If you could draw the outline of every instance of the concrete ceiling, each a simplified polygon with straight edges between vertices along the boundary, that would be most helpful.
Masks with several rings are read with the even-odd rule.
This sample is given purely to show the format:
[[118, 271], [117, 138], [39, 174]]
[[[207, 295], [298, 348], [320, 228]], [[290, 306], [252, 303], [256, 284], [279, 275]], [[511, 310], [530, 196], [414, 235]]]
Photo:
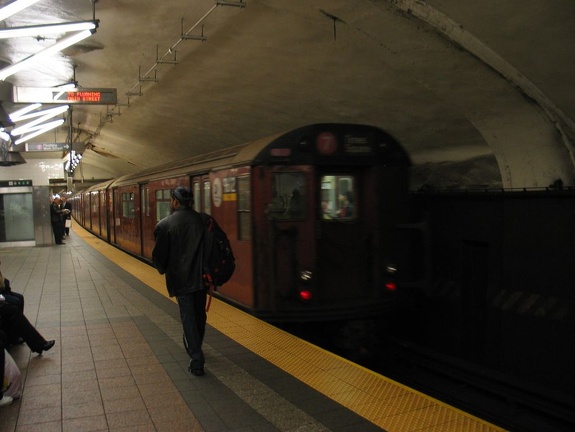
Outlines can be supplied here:
[[[5, 79], [15, 86], [44, 87], [60, 85], [74, 77], [85, 88], [117, 88], [118, 106], [74, 106], [72, 117], [73, 137], [85, 155], [74, 179], [110, 178], [181, 158], [243, 143], [314, 122], [354, 122], [381, 126], [401, 141], [414, 162], [412, 187], [546, 187], [560, 178], [565, 186], [575, 186], [573, 145], [575, 141], [575, 3], [571, 0], [483, 0], [478, 2], [455, 0], [243, 0], [245, 7], [223, 6], [212, 0], [100, 0], [94, 4], [89, 0], [44, 0], [0, 23], [7, 27], [65, 21], [91, 20], [94, 8], [100, 26], [95, 34], [60, 54]], [[48, 40], [18, 39], [0, 40], [0, 59], [12, 63], [46, 46]], [[43, 142], [65, 141], [67, 127], [34, 139]], [[181, 40], [182, 32], [205, 36], [207, 41]], [[4, 96], [3, 108], [10, 112], [17, 108]], [[39, 156], [25, 152], [24, 158]]]

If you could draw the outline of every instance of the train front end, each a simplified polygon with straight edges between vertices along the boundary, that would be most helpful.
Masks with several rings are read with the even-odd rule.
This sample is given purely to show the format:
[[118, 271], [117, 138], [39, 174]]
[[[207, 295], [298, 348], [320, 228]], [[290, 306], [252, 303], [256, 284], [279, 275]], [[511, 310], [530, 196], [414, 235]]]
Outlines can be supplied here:
[[319, 124], [298, 129], [277, 138], [264, 148], [254, 160], [252, 170], [253, 222], [254, 271], [256, 314], [269, 321], [313, 321], [360, 318], [379, 315], [398, 306], [401, 290], [394, 279], [397, 269], [394, 263], [396, 226], [406, 220], [407, 214], [409, 158], [396, 141], [381, 129], [361, 125]]

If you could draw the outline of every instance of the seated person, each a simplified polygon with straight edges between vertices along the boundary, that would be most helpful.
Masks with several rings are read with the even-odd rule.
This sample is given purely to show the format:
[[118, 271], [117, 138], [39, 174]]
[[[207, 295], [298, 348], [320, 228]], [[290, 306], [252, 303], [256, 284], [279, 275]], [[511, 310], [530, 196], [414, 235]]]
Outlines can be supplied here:
[[0, 271], [0, 294], [2, 294], [7, 302], [14, 304], [20, 307], [23, 314], [24, 308], [24, 297], [22, 294], [14, 292], [11, 289], [10, 280], [4, 278], [4, 277]]
[[0, 375], [2, 378], [2, 384], [0, 384], [0, 408], [5, 407], [11, 405], [13, 401], [12, 397], [3, 395], [3, 384], [5, 372], [5, 348], [7, 343], [7, 339], [5, 333], [0, 330]]
[[21, 337], [32, 351], [40, 355], [45, 351], [49, 350], [55, 345], [55, 340], [46, 341], [44, 338], [35, 328], [24, 315], [19, 307], [6, 301], [0, 294], [0, 330], [5, 333], [9, 340], [17, 340]]

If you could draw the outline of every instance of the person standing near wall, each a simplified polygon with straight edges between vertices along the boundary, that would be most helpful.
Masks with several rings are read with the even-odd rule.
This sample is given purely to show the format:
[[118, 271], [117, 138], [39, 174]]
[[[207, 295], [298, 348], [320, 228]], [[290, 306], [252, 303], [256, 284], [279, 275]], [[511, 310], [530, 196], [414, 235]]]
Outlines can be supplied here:
[[62, 206], [62, 201], [59, 195], [57, 193], [53, 198], [50, 208], [51, 220], [52, 227], [55, 239], [55, 243], [61, 245], [66, 244], [62, 241], [64, 234], [64, 219], [63, 221], [64, 210]]
[[61, 198], [62, 202], [62, 206], [64, 211], [63, 216], [65, 234], [68, 238], [69, 236], [70, 227], [71, 221], [71, 217], [72, 207], [71, 203], [67, 201], [67, 197], [66, 196], [62, 196]]

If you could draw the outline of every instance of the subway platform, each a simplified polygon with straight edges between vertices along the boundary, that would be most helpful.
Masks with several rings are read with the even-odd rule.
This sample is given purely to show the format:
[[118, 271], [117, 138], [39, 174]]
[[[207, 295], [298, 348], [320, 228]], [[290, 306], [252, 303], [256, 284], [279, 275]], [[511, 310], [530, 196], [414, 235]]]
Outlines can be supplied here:
[[11, 353], [22, 373], [23, 395], [11, 405], [0, 409], [0, 432], [165, 431], [390, 431], [502, 431], [498, 427], [453, 408], [292, 336], [215, 299], [211, 303], [204, 346], [206, 356], [205, 375], [197, 378], [187, 371], [188, 357], [184, 350], [177, 305], [167, 297], [163, 277], [151, 267], [107, 244], [76, 225], [63, 245], [0, 249], [1, 271], [11, 281], [13, 290], [25, 294], [25, 315], [47, 339], [56, 339], [56, 346], [39, 357], [24, 344], [13, 347]]

